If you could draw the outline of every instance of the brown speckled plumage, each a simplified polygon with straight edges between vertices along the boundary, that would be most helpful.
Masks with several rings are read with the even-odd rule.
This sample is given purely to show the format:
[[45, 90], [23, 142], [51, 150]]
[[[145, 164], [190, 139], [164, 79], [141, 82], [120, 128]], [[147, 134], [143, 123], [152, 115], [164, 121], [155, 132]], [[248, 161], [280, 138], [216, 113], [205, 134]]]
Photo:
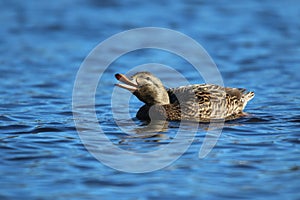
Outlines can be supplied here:
[[223, 87], [217, 85], [207, 84], [198, 84], [166, 89], [164, 87], [160, 80], [148, 72], [140, 72], [132, 76], [132, 80], [127, 79], [124, 75], [119, 74], [115, 75], [117, 79], [126, 84], [118, 84], [116, 85], [129, 90], [138, 98], [146, 104], [141, 107], [137, 113], [136, 117], [141, 120], [158, 119], [165, 119], [173, 121], [185, 120], [203, 122], [207, 122], [213, 119], [219, 119], [232, 120], [244, 116], [243, 110], [249, 100], [251, 100], [254, 96], [254, 92], [248, 92], [244, 89]]

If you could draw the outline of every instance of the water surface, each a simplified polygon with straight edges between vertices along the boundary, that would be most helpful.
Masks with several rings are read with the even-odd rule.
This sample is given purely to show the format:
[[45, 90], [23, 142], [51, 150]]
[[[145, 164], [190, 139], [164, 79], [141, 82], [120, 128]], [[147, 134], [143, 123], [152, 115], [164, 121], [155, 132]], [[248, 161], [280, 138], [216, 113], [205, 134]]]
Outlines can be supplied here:
[[[131, 1], [74, 1], [64, 0], [47, 2], [15, 1], [1, 1], [0, 56], [1, 97], [0, 102], [0, 134], [1, 164], [0, 195], [1, 199], [132, 199], [176, 198], [203, 199], [228, 199], [249, 198], [299, 199], [300, 161], [300, 108], [299, 74], [300, 42], [299, 3], [295, 1], [259, 1], [227, 3], [195, 1], [153, 1], [149, 2]], [[169, 28], [182, 32], [192, 37], [204, 47], [215, 61], [222, 75], [225, 85], [235, 87], [244, 87], [254, 91], [256, 96], [245, 109], [251, 116], [242, 119], [226, 123], [221, 136], [212, 152], [204, 159], [198, 159], [198, 153], [206, 132], [204, 127], [200, 127], [192, 144], [185, 154], [170, 166], [155, 172], [143, 174], [132, 174], [120, 172], [105, 166], [94, 158], [84, 147], [78, 135], [74, 124], [72, 112], [72, 91], [77, 71], [87, 54], [100, 42], [112, 35], [124, 30], [146, 26], [155, 26]], [[111, 112], [111, 93], [114, 88], [114, 73], [125, 73], [135, 66], [151, 62], [156, 62], [173, 67], [194, 83], [203, 82], [202, 78], [195, 75], [187, 62], [171, 54], [151, 50], [139, 52], [133, 52], [118, 59], [105, 73], [96, 94], [96, 110], [99, 121], [109, 139], [121, 148], [141, 152], [156, 149], [170, 142], [175, 137], [179, 124], [171, 123], [161, 138], [129, 138], [116, 125]], [[132, 98], [130, 108], [132, 118], [141, 103]], [[173, 80], [166, 74], [159, 74], [164, 80]], [[128, 119], [122, 119], [126, 128], [134, 128], [126, 124]], [[138, 127], [143, 123], [135, 120]]]

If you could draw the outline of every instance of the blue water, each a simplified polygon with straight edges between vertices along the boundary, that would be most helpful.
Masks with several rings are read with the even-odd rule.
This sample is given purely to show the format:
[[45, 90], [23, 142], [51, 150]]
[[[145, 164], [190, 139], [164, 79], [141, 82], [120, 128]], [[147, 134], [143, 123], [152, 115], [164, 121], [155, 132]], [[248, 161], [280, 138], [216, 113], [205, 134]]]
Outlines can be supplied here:
[[[0, 199], [9, 199], [172, 199], [186, 198], [191, 199], [266, 199], [300, 199], [300, 103], [299, 76], [300, 50], [300, 14], [298, 1], [236, 1], [228, 3], [213, 1], [121, 1], [74, 0], [46, 1], [15, 1], [2, 0], [0, 4], [0, 74], [1, 78], [0, 121]], [[97, 44], [116, 33], [130, 29], [145, 26], [156, 26], [177, 30], [193, 38], [203, 46], [211, 56], [219, 68], [226, 86], [243, 87], [255, 91], [256, 95], [246, 108], [250, 116], [226, 124], [216, 146], [205, 159], [198, 159], [198, 153], [206, 132], [204, 127], [200, 127], [192, 144], [185, 154], [175, 162], [163, 169], [150, 173], [136, 174], [126, 173], [107, 167], [93, 157], [85, 148], [77, 133], [73, 119], [72, 108], [72, 92], [76, 74], [85, 57]], [[170, 142], [176, 134], [178, 124], [174, 123], [158, 138], [128, 138], [116, 125], [111, 116], [111, 92], [116, 82], [113, 75], [118, 72], [125, 73], [134, 66], [150, 62], [156, 62], [171, 66], [186, 76], [194, 83], [203, 81], [201, 77], [195, 77], [193, 72], [189, 71], [188, 63], [176, 56], [156, 51], [134, 52], [115, 61], [102, 80], [103, 86], [97, 89], [96, 100], [96, 109], [98, 118], [108, 138], [121, 148], [139, 151], [150, 151]], [[130, 110], [132, 117], [141, 104], [133, 98]], [[137, 126], [142, 126], [141, 122], [136, 121]], [[159, 74], [168, 79], [167, 74]]]

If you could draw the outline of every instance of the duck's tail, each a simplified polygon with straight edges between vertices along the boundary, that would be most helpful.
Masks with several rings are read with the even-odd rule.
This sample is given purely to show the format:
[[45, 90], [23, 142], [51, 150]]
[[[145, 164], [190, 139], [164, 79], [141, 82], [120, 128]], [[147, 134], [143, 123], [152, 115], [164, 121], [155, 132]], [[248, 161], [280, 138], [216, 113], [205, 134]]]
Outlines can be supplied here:
[[254, 99], [255, 93], [251, 91], [246, 93], [245, 93], [242, 98], [243, 98], [243, 102], [242, 100], [243, 104], [242, 109], [243, 111], [246, 106], [249, 100], [250, 101], [253, 97]]
[[254, 99], [255, 93], [251, 91], [247, 93], [244, 95], [244, 99], [246, 103], [247, 102], [251, 100], [253, 97]]

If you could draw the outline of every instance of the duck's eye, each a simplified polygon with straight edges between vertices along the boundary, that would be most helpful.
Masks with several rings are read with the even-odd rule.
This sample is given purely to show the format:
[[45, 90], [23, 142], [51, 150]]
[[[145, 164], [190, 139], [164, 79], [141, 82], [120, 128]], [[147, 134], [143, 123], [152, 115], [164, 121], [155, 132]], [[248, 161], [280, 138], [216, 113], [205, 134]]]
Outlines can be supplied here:
[[146, 77], [146, 81], [147, 79], [149, 82], [150, 78], [151, 77]]

